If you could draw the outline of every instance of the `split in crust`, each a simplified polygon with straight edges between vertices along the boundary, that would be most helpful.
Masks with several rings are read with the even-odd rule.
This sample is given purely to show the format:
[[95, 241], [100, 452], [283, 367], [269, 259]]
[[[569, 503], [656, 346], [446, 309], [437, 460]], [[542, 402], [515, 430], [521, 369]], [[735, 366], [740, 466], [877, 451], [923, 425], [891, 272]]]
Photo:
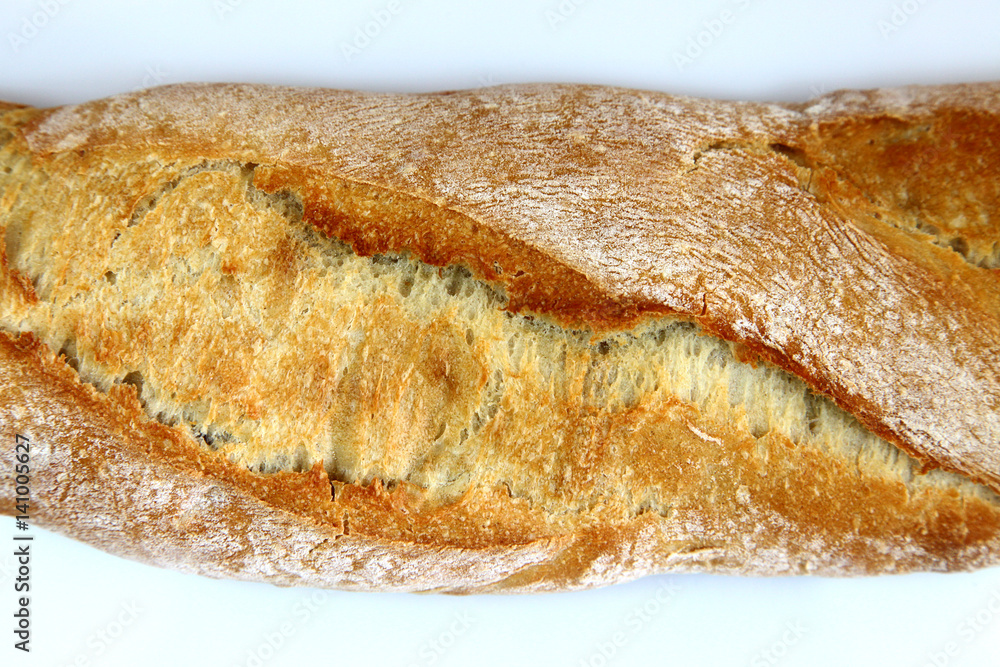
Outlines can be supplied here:
[[[576, 85], [523, 85], [428, 95], [395, 95], [243, 85], [176, 85], [53, 110], [0, 104], [0, 437], [31, 439], [36, 521], [116, 554], [210, 576], [351, 589], [469, 592], [548, 591], [603, 585], [664, 571], [844, 575], [979, 568], [1000, 559], [1000, 85], [978, 84], [837, 93], [797, 106], [715, 102], [640, 91]], [[13, 447], [0, 457], [0, 471], [13, 476]], [[15, 512], [6, 484], [0, 511]]]

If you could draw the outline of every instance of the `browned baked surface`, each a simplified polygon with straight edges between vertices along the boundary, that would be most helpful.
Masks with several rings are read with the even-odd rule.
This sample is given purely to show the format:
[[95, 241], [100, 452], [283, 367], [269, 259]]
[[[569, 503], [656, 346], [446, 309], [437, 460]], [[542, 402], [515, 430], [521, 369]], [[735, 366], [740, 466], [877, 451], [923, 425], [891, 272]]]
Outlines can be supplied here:
[[998, 180], [981, 178], [1000, 165], [1000, 85], [982, 84], [837, 94], [797, 106], [710, 102], [644, 92], [583, 86], [513, 86], [438, 95], [385, 95], [249, 86], [176, 86], [53, 110], [0, 109], [0, 224], [4, 229], [0, 306], [0, 425], [4, 439], [27, 433], [38, 448], [40, 521], [113, 552], [187, 570], [281, 583], [406, 590], [544, 590], [599, 585], [664, 570], [844, 574], [973, 568], [1000, 560], [1000, 310]]

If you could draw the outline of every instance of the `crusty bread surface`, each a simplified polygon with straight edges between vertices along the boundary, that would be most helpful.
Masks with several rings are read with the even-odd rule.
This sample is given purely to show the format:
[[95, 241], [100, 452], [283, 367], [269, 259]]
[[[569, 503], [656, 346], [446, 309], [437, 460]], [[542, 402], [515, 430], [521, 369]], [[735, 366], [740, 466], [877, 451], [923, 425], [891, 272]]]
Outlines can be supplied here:
[[[363, 590], [523, 592], [585, 588], [667, 571], [843, 575], [974, 569], [1000, 561], [1000, 84], [977, 84], [840, 92], [797, 105], [707, 101], [643, 91], [576, 85], [519, 85], [420, 96], [255, 86], [189, 83], [46, 110], [0, 103], [0, 435], [0, 472], [13, 478], [15, 435], [31, 440], [33, 520], [124, 557], [212, 576]], [[3, 485], [0, 512], [15, 513], [13, 484]]]

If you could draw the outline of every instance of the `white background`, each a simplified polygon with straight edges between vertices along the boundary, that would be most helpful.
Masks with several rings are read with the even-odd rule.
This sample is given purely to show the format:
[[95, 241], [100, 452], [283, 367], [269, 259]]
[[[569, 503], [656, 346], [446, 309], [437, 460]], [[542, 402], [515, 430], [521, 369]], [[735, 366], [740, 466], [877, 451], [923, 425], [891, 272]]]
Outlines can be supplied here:
[[[5, 0], [0, 8], [0, 99], [40, 105], [72, 103], [155, 84], [194, 80], [241, 81], [394, 91], [426, 91], [525, 81], [563, 81], [613, 84], [721, 98], [800, 100], [839, 88], [1000, 79], [1000, 5], [990, 2], [926, 0], [812, 3], [771, 0], [726, 0], [701, 3], [594, 0], [486, 3], [409, 0], [344, 3], [197, 0], [157, 3]], [[12, 650], [12, 556], [0, 547], [0, 662], [5, 665], [316, 665], [374, 662], [385, 665], [835, 665], [997, 665], [1000, 657], [1000, 571], [845, 580], [809, 578], [750, 579], [702, 576], [657, 577], [601, 590], [548, 596], [468, 597], [330, 593], [205, 579], [130, 563], [37, 529], [33, 565], [33, 652], [26, 656]], [[3, 519], [0, 540], [11, 545], [12, 520]], [[646, 605], [645, 621], [634, 614]]]

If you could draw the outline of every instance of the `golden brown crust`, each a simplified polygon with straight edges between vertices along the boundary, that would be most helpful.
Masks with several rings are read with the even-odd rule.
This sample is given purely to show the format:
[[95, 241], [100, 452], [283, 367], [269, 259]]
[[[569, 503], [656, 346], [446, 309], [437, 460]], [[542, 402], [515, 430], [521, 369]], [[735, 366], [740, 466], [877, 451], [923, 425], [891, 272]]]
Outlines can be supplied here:
[[[183, 431], [158, 424], [144, 415], [131, 387], [123, 385], [106, 395], [81, 384], [70, 369], [29, 335], [16, 339], [0, 332], [0, 429], [11, 443], [16, 432], [31, 439], [33, 476], [32, 518], [40, 524], [127, 558], [210, 576], [269, 581], [276, 584], [386, 590], [470, 589], [492, 583], [522, 568], [551, 557], [566, 538], [510, 546], [501, 542], [474, 549], [393, 540], [346, 531], [337, 512], [358, 503], [332, 505], [326, 475], [320, 471], [258, 476], [200, 450]], [[382, 494], [371, 490], [374, 500], [359, 503], [376, 523]], [[4, 491], [0, 511], [13, 513], [13, 498]], [[5, 474], [13, 468], [7, 447], [2, 460]]]
[[[34, 152], [110, 152], [120, 161], [155, 154], [241, 160], [265, 165], [264, 188], [291, 188], [307, 203], [307, 219], [375, 250], [392, 240], [430, 254], [426, 260], [468, 261], [484, 277], [501, 283], [517, 307], [554, 316], [568, 326], [623, 327], [649, 311], [691, 316], [713, 333], [741, 343], [836, 399], [870, 428], [927, 462], [997, 485], [1000, 466], [1000, 297], [996, 277], [893, 227], [825, 205], [798, 187], [796, 164], [770, 148], [777, 137], [790, 146], [824, 116], [820, 102], [809, 115], [760, 104], [715, 103], [626, 90], [581, 86], [514, 86], [436, 95], [393, 96], [329, 91], [214, 85], [170, 87], [45, 113], [29, 125], [25, 137]], [[966, 98], [988, 111], [998, 85], [984, 84], [955, 91], [949, 87], [897, 93], [883, 115], [901, 115], [912, 97], [918, 110]], [[409, 195], [417, 206], [394, 205], [390, 233], [373, 216], [339, 215], [329, 202], [379, 211], [372, 199]], [[375, 186], [342, 198], [324, 189], [346, 182]], [[491, 262], [509, 258], [512, 243], [514, 270], [490, 273]], [[929, 343], [926, 330], [939, 331], [949, 344]], [[825, 113], [841, 117], [833, 102]]]
[[[849, 199], [846, 192], [828, 193], [827, 197], [845, 197], [842, 206], [867, 208], [887, 214], [881, 220], [901, 222], [907, 230], [928, 235], [941, 245], [953, 250], [975, 265], [996, 269], [1000, 266], [1000, 223], [990, 212], [1000, 207], [1000, 186], [994, 178], [982, 177], [1000, 170], [1000, 119], [996, 111], [1000, 102], [1000, 88], [990, 85], [964, 86], [934, 90], [914, 88], [892, 91], [843, 92], [804, 107], [816, 119], [809, 131], [799, 137], [803, 150], [816, 165], [826, 165], [854, 187]], [[952, 189], [940, 187], [942, 183], [961, 184], [961, 196], [956, 196]], [[817, 196], [825, 196], [818, 188]]]
[[[502, 376], [511, 386], [489, 414], [465, 402], [494, 390], [489, 350], [474, 341], [500, 335], [488, 319], [462, 333], [447, 312], [420, 326], [432, 349], [406, 347], [374, 373], [316, 393], [315, 404], [360, 395], [360, 405], [399, 411], [405, 393], [473, 417], [477, 465], [456, 498], [433, 486], [430, 462], [400, 478], [353, 471], [324, 459], [304, 472], [254, 473], [195, 443], [188, 428], [157, 423], [125, 383], [97, 393], [52, 354], [61, 342], [0, 334], [0, 422], [6, 438], [23, 431], [45, 447], [42, 521], [118, 554], [208, 574], [298, 584], [398, 590], [550, 590], [606, 584], [662, 570], [838, 574], [965, 569], [998, 563], [1000, 505], [990, 491], [942, 475], [924, 483], [893, 466], [776, 429], [756, 433], [733, 405], [711, 407], [649, 389], [635, 397], [615, 384], [607, 406], [587, 397], [593, 373], [638, 366], [643, 327], [671, 314], [737, 345], [737, 357], [765, 360], [802, 378], [880, 435], [924, 462], [1000, 488], [1000, 289], [988, 255], [997, 242], [995, 185], [974, 177], [972, 135], [987, 137], [979, 161], [996, 161], [997, 85], [834, 95], [799, 107], [709, 102], [627, 90], [579, 86], [517, 86], [439, 95], [399, 96], [244, 86], [178, 86], [60, 109], [17, 111], [5, 121], [29, 177], [0, 192], [0, 214], [15, 216], [35, 197], [92, 213], [56, 245], [115, 260], [111, 245], [157, 254], [158, 237], [138, 238], [135, 229], [181, 219], [210, 246], [222, 237], [225, 214], [261, 230], [257, 242], [277, 315], [311, 277], [300, 243], [266, 235], [286, 223], [259, 208], [256, 195], [300, 201], [303, 223], [348, 243], [362, 256], [405, 251], [434, 266], [463, 265], [503, 296], [505, 309], [560, 326], [586, 329], [600, 346], [562, 348], [569, 386], [552, 389], [526, 369]], [[86, 270], [104, 274], [97, 260], [60, 264], [58, 278], [32, 276], [9, 265], [10, 240], [0, 274], [5, 322], [54, 337]], [[93, 363], [121, 377], [136, 366], [128, 357], [170, 357], [201, 320], [179, 318], [172, 324], [74, 321], [76, 342]], [[274, 402], [300, 399], [264, 391], [266, 378], [222, 359], [259, 335], [246, 327], [238, 339], [205, 339], [220, 349], [183, 373], [210, 376], [200, 391], [228, 393], [247, 420], [266, 420]], [[376, 303], [383, 332], [364, 344], [375, 354], [418, 320], [386, 296]], [[220, 268], [219, 289], [243, 290], [253, 262], [230, 252]], [[957, 208], [931, 186], [926, 173], [970, 184], [968, 204]], [[380, 419], [335, 404], [336, 423]], [[203, 205], [223, 208], [198, 222], [182, 211]], [[541, 346], [545, 336], [520, 319], [518, 332]], [[556, 428], [562, 435], [531, 450], [531, 438]], [[315, 355], [300, 370], [312, 373], [332, 362]], [[923, 161], [916, 173], [901, 166], [918, 154]], [[169, 333], [177, 347], [150, 345]]]

